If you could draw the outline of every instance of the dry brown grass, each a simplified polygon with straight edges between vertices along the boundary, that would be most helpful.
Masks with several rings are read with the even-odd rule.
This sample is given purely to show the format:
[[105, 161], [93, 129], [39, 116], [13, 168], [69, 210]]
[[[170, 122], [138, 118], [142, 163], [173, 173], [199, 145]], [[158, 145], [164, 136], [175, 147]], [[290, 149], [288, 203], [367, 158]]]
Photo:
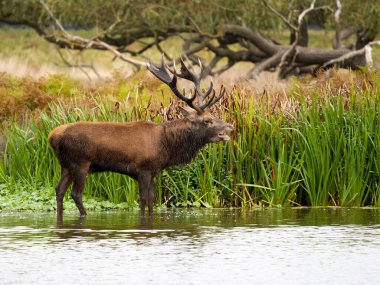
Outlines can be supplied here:
[[[89, 83], [78, 80], [73, 80], [67, 76], [55, 75], [41, 77], [37, 79], [30, 77], [17, 77], [4, 73], [0, 73], [0, 123], [15, 118], [23, 118], [30, 115], [38, 115], [40, 111], [45, 109], [51, 101], [59, 102], [69, 107], [73, 105], [89, 109], [97, 108], [98, 103], [117, 108], [124, 105], [139, 106], [148, 106], [155, 110], [166, 107], [174, 99], [168, 87], [148, 74], [145, 69], [128, 77], [121, 71], [114, 72], [109, 80]], [[232, 96], [254, 97], [257, 104], [264, 104], [269, 114], [278, 111], [282, 113], [291, 113], [296, 112], [300, 98], [313, 101], [313, 94], [336, 94], [342, 97], [353, 89], [367, 90], [374, 87], [370, 73], [355, 73], [345, 70], [331, 70], [319, 74], [315, 77], [309, 77], [280, 81], [276, 79], [275, 74], [263, 73], [257, 81], [243, 80], [229, 81], [222, 77], [214, 80], [216, 88], [221, 84], [227, 86], [227, 97]], [[181, 81], [178, 85], [189, 90], [192, 86]]]

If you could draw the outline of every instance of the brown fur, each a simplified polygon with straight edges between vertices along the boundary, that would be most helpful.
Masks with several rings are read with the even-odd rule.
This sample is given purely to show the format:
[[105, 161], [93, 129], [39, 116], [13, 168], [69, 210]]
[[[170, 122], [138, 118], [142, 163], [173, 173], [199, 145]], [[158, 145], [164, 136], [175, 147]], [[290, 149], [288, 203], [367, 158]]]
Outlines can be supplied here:
[[191, 109], [183, 109], [185, 118], [171, 122], [160, 124], [145, 122], [119, 123], [97, 122], [81, 122], [63, 125], [56, 128], [49, 134], [49, 142], [55, 153], [61, 165], [61, 178], [56, 189], [58, 217], [62, 218], [63, 210], [63, 198], [68, 187], [73, 183], [72, 196], [82, 216], [87, 214], [81, 201], [87, 174], [95, 172], [110, 171], [126, 174], [138, 181], [140, 192], [140, 203], [143, 214], [147, 202], [150, 215], [153, 210], [153, 181], [155, 176], [165, 168], [175, 165], [185, 164], [191, 161], [202, 147], [208, 143], [222, 141], [229, 138], [222, 133], [233, 130], [232, 126], [218, 119], [213, 118], [207, 110], [201, 114]]

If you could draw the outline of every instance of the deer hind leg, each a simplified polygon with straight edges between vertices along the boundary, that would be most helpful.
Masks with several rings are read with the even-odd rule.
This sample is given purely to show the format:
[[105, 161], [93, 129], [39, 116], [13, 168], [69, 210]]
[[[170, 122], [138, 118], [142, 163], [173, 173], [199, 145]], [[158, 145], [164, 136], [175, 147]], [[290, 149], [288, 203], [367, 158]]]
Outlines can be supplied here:
[[68, 188], [72, 182], [72, 179], [70, 174], [68, 168], [61, 167], [61, 177], [59, 182], [56, 188], [56, 192], [57, 210], [57, 217], [62, 219], [63, 211], [63, 199]]
[[80, 217], [85, 217], [87, 214], [83, 205], [83, 203], [82, 198], [86, 181], [87, 174], [89, 170], [90, 163], [85, 163], [81, 165], [72, 169], [73, 186], [72, 189], [71, 196], [75, 203], [80, 213]]

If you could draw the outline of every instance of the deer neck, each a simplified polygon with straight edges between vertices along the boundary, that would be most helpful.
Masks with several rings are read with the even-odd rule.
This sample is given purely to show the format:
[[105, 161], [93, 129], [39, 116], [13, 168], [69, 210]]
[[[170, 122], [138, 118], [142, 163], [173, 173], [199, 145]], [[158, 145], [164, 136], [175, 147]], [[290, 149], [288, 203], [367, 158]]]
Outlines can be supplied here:
[[190, 162], [196, 155], [199, 151], [206, 143], [204, 131], [192, 125], [192, 123], [185, 119], [184, 119], [171, 122], [164, 125], [164, 134], [163, 145], [164, 151], [167, 155], [168, 161], [167, 166], [186, 164]]

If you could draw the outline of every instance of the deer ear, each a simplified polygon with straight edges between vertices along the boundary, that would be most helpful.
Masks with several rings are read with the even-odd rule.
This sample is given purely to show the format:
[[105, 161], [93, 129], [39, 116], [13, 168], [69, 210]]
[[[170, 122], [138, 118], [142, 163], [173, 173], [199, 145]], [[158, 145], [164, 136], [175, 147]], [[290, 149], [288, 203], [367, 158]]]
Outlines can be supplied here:
[[198, 115], [197, 111], [189, 107], [183, 107], [179, 106], [179, 109], [181, 113], [183, 116], [191, 121], [195, 121]]

